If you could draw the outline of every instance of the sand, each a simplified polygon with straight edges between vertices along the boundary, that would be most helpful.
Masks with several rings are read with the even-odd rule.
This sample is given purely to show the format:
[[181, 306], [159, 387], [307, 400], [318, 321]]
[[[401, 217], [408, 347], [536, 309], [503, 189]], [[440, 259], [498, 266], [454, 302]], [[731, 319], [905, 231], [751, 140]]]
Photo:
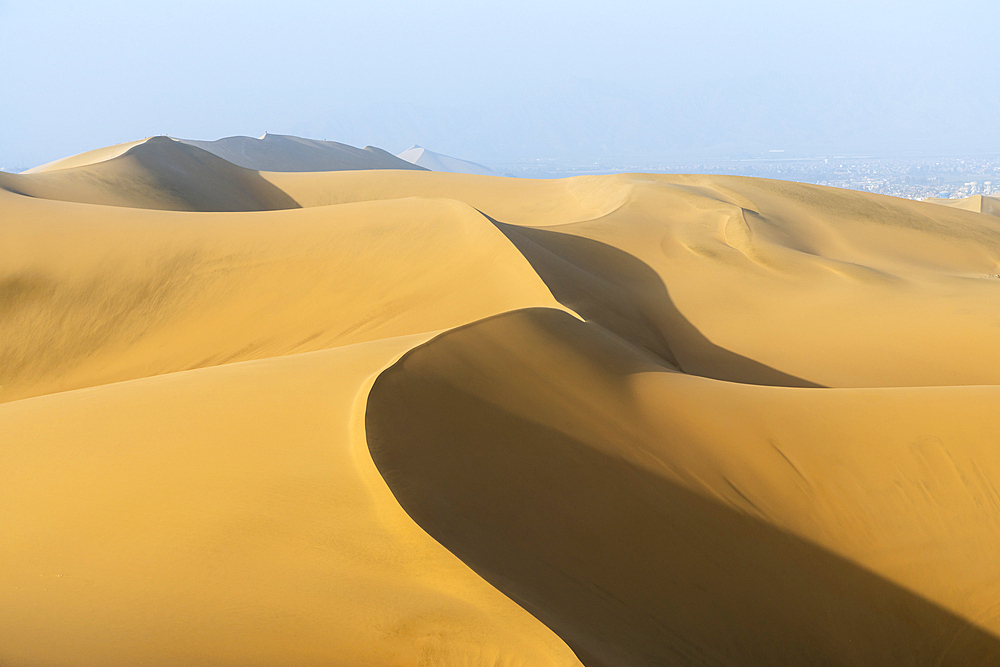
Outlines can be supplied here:
[[806, 185], [737, 177], [633, 174], [540, 181], [417, 171], [257, 172], [193, 146], [163, 138], [146, 141], [93, 162], [0, 180], [0, 452], [0, 662], [6, 665], [521, 665], [993, 665], [1000, 662], [1000, 344], [1000, 221], [979, 211]]
[[965, 198], [955, 199], [929, 198], [924, 201], [948, 206], [964, 210], [987, 214], [995, 216], [1000, 216], [1000, 197], [988, 195], [973, 195]]

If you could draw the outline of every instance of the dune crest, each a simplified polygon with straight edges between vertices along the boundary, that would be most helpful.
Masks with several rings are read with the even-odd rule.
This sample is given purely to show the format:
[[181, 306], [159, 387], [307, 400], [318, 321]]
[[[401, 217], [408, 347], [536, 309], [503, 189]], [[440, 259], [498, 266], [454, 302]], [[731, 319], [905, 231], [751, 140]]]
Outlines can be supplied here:
[[[1000, 493], [1000, 328], [1000, 221], [984, 212], [794, 183], [724, 176], [624, 174], [541, 181], [398, 168], [379, 151], [271, 135], [198, 144], [160, 137], [92, 152], [24, 174], [0, 174], [0, 663], [6, 665], [387, 665], [617, 667], [656, 665], [993, 665], [1000, 662]], [[335, 167], [335, 154], [369, 167]]]
[[[377, 379], [368, 401], [367, 433], [376, 464], [406, 511], [435, 538], [558, 633], [587, 665], [738, 664], [811, 664], [819, 654], [830, 664], [988, 665], [1000, 658], [999, 586], [990, 563], [1000, 543], [995, 492], [989, 484], [958, 480], [973, 473], [996, 480], [1000, 462], [989, 437], [1000, 432], [998, 387], [821, 391], [748, 386], [694, 377], [671, 370], [599, 328], [550, 309], [510, 312], [442, 335], [410, 352]], [[914, 494], [926, 483], [934, 501]]]
[[131, 149], [148, 141], [151, 137], [97, 149], [60, 159], [26, 170], [22, 173], [29, 174], [90, 165], [109, 160], [119, 156]]
[[951, 199], [929, 198], [924, 201], [943, 205], [964, 210], [996, 216], [1000, 216], [1000, 198], [995, 196], [981, 195], [974, 195], [961, 199]]
[[100, 205], [177, 211], [232, 212], [297, 208], [297, 204], [287, 195], [261, 177], [257, 172], [240, 167], [200, 149], [166, 137], [153, 137], [137, 144], [117, 156], [89, 164], [18, 175], [0, 174], [0, 187], [13, 193], [38, 198]]

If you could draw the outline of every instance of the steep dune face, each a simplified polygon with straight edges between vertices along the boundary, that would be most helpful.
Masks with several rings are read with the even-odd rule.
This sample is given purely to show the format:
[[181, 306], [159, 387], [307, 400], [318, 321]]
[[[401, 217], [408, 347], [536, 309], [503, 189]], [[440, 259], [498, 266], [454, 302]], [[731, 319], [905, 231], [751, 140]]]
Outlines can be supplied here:
[[551, 226], [595, 218], [614, 210], [624, 202], [632, 188], [632, 180], [627, 176], [541, 180], [498, 178], [464, 174], [435, 172], [410, 172], [388, 175], [359, 171], [331, 173], [261, 173], [264, 178], [287, 194], [303, 207], [325, 206], [346, 203], [414, 197], [439, 197], [459, 200], [499, 220], [523, 225]]
[[[788, 375], [816, 385], [841, 387], [988, 384], [998, 382], [997, 320], [989, 314], [1000, 307], [1000, 284], [994, 276], [1000, 263], [1000, 228], [994, 218], [950, 211], [944, 216], [928, 205], [809, 186], [734, 178], [674, 178], [635, 185], [628, 201], [604, 217], [548, 230], [525, 230], [522, 234], [587, 271], [619, 285], [643, 301], [642, 308], [667, 341], [673, 340], [684, 370], [729, 381], [797, 385]], [[761, 369], [761, 365], [782, 373], [778, 377]], [[734, 354], [757, 363], [750, 368]]]
[[207, 152], [166, 137], [153, 137], [130, 148], [118, 156], [90, 164], [20, 175], [0, 174], [0, 188], [19, 194], [37, 198], [112, 206], [181, 211], [250, 211], [294, 208], [298, 205], [285, 194], [252, 171], [232, 164]]
[[1000, 544], [996, 491], [984, 481], [1000, 475], [1000, 460], [993, 445], [1000, 430], [998, 389], [800, 390], [731, 384], [679, 374], [597, 327], [554, 311], [536, 310], [505, 314], [443, 335], [408, 354], [377, 379], [368, 400], [367, 432], [374, 461], [408, 514], [450, 550], [561, 635], [587, 665], [746, 664], [838, 664], [988, 665], [1000, 660], [1000, 609], [995, 605], [1000, 584], [990, 563]]
[[421, 192], [458, 199], [489, 215], [521, 250], [562, 303], [626, 336], [639, 336], [643, 344], [692, 373], [733, 381], [796, 386], [890, 386], [988, 384], [1000, 382], [1000, 325], [992, 314], [1000, 308], [1000, 226], [995, 218], [923, 203], [808, 185], [736, 177], [626, 175], [546, 181], [494, 179], [456, 174], [402, 174], [387, 180], [369, 172], [333, 174], [264, 174], [304, 207], [415, 196]]
[[364, 389], [367, 379], [423, 337], [379, 341], [324, 352], [174, 374], [0, 405], [4, 462], [0, 487], [0, 657], [5, 665], [72, 665], [104, 667], [119, 665], [456, 665], [475, 667], [528, 664], [549, 667], [575, 667], [580, 663], [551, 631], [486, 583], [420, 529], [399, 508], [372, 465], [363, 436]]
[[731, 177], [638, 174], [542, 181], [398, 170], [258, 173], [173, 139], [156, 138], [28, 175], [0, 175], [0, 547], [0, 663], [7, 665], [559, 665], [993, 665], [1000, 662], [1000, 494], [1000, 279], [1000, 222], [979, 212], [799, 184]]
[[397, 157], [379, 148], [370, 146], [360, 149], [338, 142], [315, 140], [283, 135], [266, 134], [260, 138], [237, 136], [212, 141], [178, 140], [186, 144], [200, 148], [241, 167], [261, 171], [288, 172], [311, 172], [349, 170], [386, 169], [425, 170], [423, 167]]
[[122, 143], [107, 147], [96, 149], [68, 157], [59, 159], [24, 171], [23, 174], [30, 174], [89, 165], [109, 160], [119, 156], [131, 149], [151, 139], [146, 138], [134, 141]]

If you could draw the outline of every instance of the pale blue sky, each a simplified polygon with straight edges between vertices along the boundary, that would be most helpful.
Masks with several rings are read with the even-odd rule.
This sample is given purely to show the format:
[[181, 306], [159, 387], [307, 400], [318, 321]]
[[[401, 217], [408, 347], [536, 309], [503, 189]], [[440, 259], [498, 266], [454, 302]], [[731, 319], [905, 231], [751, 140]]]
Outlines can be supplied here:
[[503, 2], [234, 2], [0, 1], [0, 167], [21, 168], [92, 148], [157, 134], [207, 140], [235, 134], [290, 133], [400, 151], [412, 143], [482, 162], [538, 158], [588, 159], [750, 155], [773, 149], [812, 154], [828, 152], [999, 153], [1000, 49], [995, 40], [1000, 4], [992, 1], [910, 2], [748, 2], [709, 0], [698, 2], [549, 2], [510, 0]]

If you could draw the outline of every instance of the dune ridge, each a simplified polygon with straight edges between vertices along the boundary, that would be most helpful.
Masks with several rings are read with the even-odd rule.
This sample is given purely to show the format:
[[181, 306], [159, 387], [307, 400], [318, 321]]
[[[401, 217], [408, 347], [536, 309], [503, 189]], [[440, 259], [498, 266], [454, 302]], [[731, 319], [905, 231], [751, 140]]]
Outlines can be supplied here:
[[923, 200], [930, 202], [970, 211], [996, 216], [1000, 216], [1000, 198], [995, 196], [983, 195], [974, 195], [961, 199], [952, 199], [930, 198]]
[[0, 525], [0, 662], [6, 665], [535, 665], [992, 665], [1000, 661], [1000, 582], [994, 560], [1000, 544], [1000, 322], [1000, 222], [984, 212], [800, 184], [725, 176], [623, 174], [544, 181], [395, 169], [298, 172], [249, 170], [196, 146], [161, 136], [29, 174], [0, 176]]
[[[975, 624], [984, 622], [995, 632], [1000, 616], [994, 601], [999, 589], [988, 564], [999, 540], [994, 493], [988, 485], [969, 486], [968, 495], [942, 496], [932, 508], [913, 494], [931, 463], [954, 456], [954, 463], [935, 471], [934, 485], [973, 471], [994, 480], [1000, 463], [987, 438], [1000, 428], [996, 412], [981, 420], [1000, 397], [997, 388], [926, 389], [901, 401], [897, 390], [803, 391], [720, 382], [677, 373], [598, 328], [554, 311], [538, 309], [504, 314], [449, 332], [410, 352], [377, 379], [367, 405], [368, 440], [376, 463], [405, 509], [439, 541], [560, 634], [587, 665], [730, 664], [810, 664], [818, 654], [832, 664], [989, 664], [1000, 656], [1000, 640]], [[946, 450], [939, 438], [963, 431], [970, 416], [977, 436]], [[948, 528], [968, 520], [985, 529], [961, 538]], [[856, 482], [879, 479], [894, 495]], [[916, 524], [898, 522], [900, 513], [911, 512]], [[902, 544], [911, 560], [899, 558]]]
[[119, 156], [136, 146], [148, 141], [151, 137], [147, 138], [96, 149], [64, 158], [59, 159], [25, 170], [22, 174], [28, 174], [89, 165], [105, 161]]
[[289, 197], [264, 179], [255, 171], [242, 168], [203, 150], [166, 137], [153, 137], [130, 147], [119, 155], [91, 163], [28, 174], [0, 174], [0, 188], [17, 194], [43, 199], [109, 206], [181, 211], [247, 211], [295, 208], [297, 204]]

